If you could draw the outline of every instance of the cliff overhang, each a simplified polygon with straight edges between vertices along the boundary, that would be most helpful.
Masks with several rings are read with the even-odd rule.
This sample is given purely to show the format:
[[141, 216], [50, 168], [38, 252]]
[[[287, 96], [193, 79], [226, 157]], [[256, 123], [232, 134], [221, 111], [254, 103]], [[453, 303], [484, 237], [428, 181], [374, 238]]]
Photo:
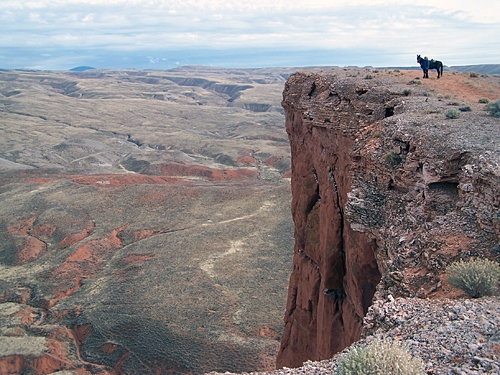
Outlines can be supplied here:
[[295, 228], [294, 258], [285, 317], [285, 328], [276, 367], [297, 367], [307, 360], [324, 360], [359, 339], [364, 316], [373, 299], [386, 296], [427, 297], [454, 294], [444, 278], [446, 266], [454, 260], [476, 256], [494, 257], [492, 250], [499, 243], [500, 227], [498, 214], [500, 177], [499, 120], [490, 117], [478, 105], [455, 121], [448, 119], [444, 114], [454, 100], [427, 93], [424, 85], [415, 85], [415, 80], [408, 82], [407, 76], [391, 71], [380, 72], [374, 77], [351, 69], [298, 72], [290, 77], [285, 86], [282, 105], [285, 111], [287, 132], [290, 140], [292, 157], [292, 212]]

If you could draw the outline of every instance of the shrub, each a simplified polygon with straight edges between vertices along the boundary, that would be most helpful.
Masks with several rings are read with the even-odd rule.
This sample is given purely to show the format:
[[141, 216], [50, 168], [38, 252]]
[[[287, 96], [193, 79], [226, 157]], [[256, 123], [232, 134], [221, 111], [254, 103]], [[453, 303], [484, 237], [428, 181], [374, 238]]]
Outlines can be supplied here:
[[365, 79], [373, 79], [373, 76], [371, 74], [367, 74], [365, 77]]
[[424, 113], [427, 114], [438, 114], [442, 112], [438, 109], [427, 109], [429, 110], [425, 110]]
[[446, 111], [445, 116], [449, 119], [458, 119], [460, 116], [460, 112], [458, 110], [454, 109], [449, 109], [451, 110]]
[[494, 102], [490, 102], [486, 107], [486, 109], [490, 114], [492, 116], [498, 118], [500, 118], [500, 100], [498, 100]]
[[411, 89], [405, 89], [403, 92], [404, 96], [410, 96], [412, 92]]
[[487, 104], [489, 103], [489, 99], [487, 98], [480, 98], [478, 101], [478, 103]]
[[459, 111], [463, 112], [467, 112], [472, 111], [471, 107], [467, 105], [468, 106], [463, 106], [459, 108]]
[[469, 76], [472, 78], [476, 78], [480, 76], [478, 74], [474, 72], [470, 72]]
[[390, 152], [384, 155], [384, 160], [389, 163], [393, 165], [393, 166], [397, 166], [402, 160], [401, 156], [398, 153], [394, 152]]
[[379, 339], [366, 346], [356, 347], [350, 348], [346, 354], [339, 359], [337, 373], [339, 375], [358, 375], [362, 374], [377, 375], [422, 375], [426, 374], [422, 360], [417, 357], [412, 357], [408, 352], [404, 345], [396, 342], [383, 342]]
[[467, 295], [472, 298], [477, 298], [485, 296], [490, 296], [496, 294], [498, 290], [498, 284], [500, 280], [500, 266], [495, 262], [484, 259], [476, 259], [466, 262], [462, 260], [454, 263], [448, 267], [448, 281], [452, 286], [460, 289]]

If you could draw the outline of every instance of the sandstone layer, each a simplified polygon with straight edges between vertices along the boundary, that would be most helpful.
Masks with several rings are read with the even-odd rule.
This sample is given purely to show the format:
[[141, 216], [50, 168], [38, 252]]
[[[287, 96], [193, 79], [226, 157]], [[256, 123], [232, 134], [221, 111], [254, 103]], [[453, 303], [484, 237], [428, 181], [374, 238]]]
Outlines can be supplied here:
[[[498, 257], [500, 188], [500, 120], [489, 116], [479, 98], [500, 96], [497, 77], [447, 73], [442, 80], [421, 81], [419, 72], [379, 71], [343, 69], [296, 73], [288, 79], [283, 95], [287, 131], [290, 140], [292, 157], [292, 212], [295, 228], [293, 270], [290, 280], [284, 331], [276, 367], [297, 367], [307, 360], [326, 359], [359, 339], [364, 317], [373, 299], [391, 295], [401, 297], [434, 297], [459, 295], [446, 283], [445, 268], [453, 261], [477, 256], [492, 258]], [[450, 119], [445, 114], [451, 108], [460, 113], [459, 119]], [[451, 82], [463, 84], [457, 92], [446, 88]]]

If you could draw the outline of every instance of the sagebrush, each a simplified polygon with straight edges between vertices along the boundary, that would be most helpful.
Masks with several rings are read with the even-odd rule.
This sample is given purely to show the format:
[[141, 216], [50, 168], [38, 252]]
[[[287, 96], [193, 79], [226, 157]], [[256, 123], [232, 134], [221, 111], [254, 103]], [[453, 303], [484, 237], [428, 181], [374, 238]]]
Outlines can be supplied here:
[[460, 112], [458, 110], [454, 109], [449, 109], [451, 110], [446, 111], [445, 116], [449, 119], [458, 119], [460, 116]]
[[426, 374], [422, 360], [417, 357], [412, 357], [408, 352], [405, 346], [398, 342], [384, 342], [379, 339], [365, 346], [355, 347], [350, 348], [347, 353], [338, 360], [337, 375], [422, 375]]
[[495, 295], [498, 291], [498, 286], [500, 279], [500, 266], [495, 262], [485, 259], [474, 259], [476, 260], [465, 261], [461, 260], [452, 264], [447, 268], [448, 274], [448, 280], [449, 284], [462, 290], [467, 295], [472, 298], [479, 298], [485, 296], [490, 296]]
[[486, 109], [490, 114], [492, 116], [498, 118], [500, 118], [500, 100], [498, 100], [494, 102], [489, 102], [491, 103], [487, 104]]

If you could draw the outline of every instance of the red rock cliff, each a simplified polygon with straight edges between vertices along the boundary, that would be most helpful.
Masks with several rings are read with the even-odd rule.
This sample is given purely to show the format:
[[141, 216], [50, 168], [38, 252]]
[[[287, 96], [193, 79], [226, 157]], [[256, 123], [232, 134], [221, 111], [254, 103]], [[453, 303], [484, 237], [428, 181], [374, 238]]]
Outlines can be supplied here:
[[[283, 103], [292, 156], [292, 214], [295, 226], [295, 243], [293, 265], [285, 317], [285, 328], [277, 361], [277, 368], [301, 366], [304, 361], [326, 359], [360, 338], [362, 320], [376, 293], [423, 297], [450, 292], [442, 273], [451, 261], [476, 255], [492, 257], [499, 238], [498, 207], [499, 203], [498, 134], [498, 120], [475, 110], [457, 120], [448, 120], [444, 114], [447, 103], [437, 96], [426, 94], [424, 85], [416, 85], [400, 72], [377, 72], [374, 77], [358, 70], [332, 70], [317, 72], [299, 72], [289, 78], [285, 87]], [[476, 131], [487, 133], [488, 137], [480, 140]]]

